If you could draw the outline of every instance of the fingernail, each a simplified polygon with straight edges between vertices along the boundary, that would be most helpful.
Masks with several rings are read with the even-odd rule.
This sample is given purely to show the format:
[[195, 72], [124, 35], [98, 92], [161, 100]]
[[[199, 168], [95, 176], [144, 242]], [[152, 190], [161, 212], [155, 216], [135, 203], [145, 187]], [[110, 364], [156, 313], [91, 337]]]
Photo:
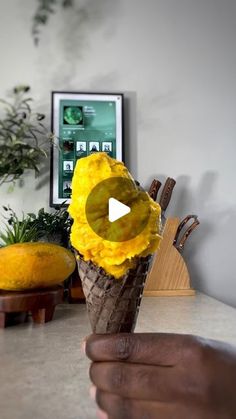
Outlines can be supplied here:
[[97, 415], [98, 419], [108, 419], [108, 417], [107, 413], [100, 409], [97, 409]]
[[96, 387], [95, 386], [91, 386], [89, 391], [91, 399], [94, 401], [96, 401]]
[[86, 341], [84, 340], [81, 345], [81, 349], [82, 351], [86, 356]]
[[83, 341], [81, 345], [81, 348], [84, 354], [86, 355], [86, 345], [87, 339], [88, 339], [90, 335], [86, 335], [88, 336], [84, 337]]

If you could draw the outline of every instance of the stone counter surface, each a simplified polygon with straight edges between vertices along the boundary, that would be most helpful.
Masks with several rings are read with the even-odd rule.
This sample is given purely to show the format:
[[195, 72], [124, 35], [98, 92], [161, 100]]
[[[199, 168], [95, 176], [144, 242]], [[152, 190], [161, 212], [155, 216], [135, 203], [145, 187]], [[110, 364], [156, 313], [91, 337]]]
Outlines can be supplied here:
[[[43, 326], [34, 325], [30, 323], [14, 326], [0, 331], [0, 419], [96, 419], [95, 405], [90, 399], [88, 391], [90, 386], [88, 375], [89, 362], [81, 351], [81, 345], [84, 336], [88, 335], [90, 331], [85, 305], [63, 305], [57, 306], [54, 321]], [[236, 344], [236, 310], [214, 299], [198, 293], [196, 297], [169, 297], [143, 298], [136, 332], [163, 332], [190, 333], [221, 340]]]

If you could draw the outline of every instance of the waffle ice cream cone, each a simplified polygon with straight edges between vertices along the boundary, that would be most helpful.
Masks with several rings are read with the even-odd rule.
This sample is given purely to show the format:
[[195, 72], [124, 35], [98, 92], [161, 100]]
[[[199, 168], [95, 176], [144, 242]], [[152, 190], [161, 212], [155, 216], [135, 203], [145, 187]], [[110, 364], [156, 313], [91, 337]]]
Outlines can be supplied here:
[[85, 262], [79, 255], [77, 258], [78, 269], [82, 284], [84, 294], [85, 294], [88, 313], [93, 333], [100, 333], [98, 334], [108, 333], [133, 332], [135, 327], [141, 301], [144, 286], [147, 275], [151, 257], [139, 258], [138, 262], [135, 268], [130, 270], [118, 280], [112, 276], [107, 274], [103, 269], [97, 266], [91, 261]]
[[[74, 221], [72, 226], [70, 239], [73, 247], [77, 253], [78, 269], [85, 297], [92, 330], [95, 333], [109, 333], [130, 332], [134, 330], [151, 257], [158, 247], [160, 240], [159, 229], [161, 208], [147, 193], [138, 186], [123, 163], [111, 158], [105, 153], [96, 153], [77, 161], [72, 181], [72, 194], [69, 212]], [[116, 218], [110, 221], [110, 198], [129, 208], [129, 212], [125, 214], [115, 213]]]

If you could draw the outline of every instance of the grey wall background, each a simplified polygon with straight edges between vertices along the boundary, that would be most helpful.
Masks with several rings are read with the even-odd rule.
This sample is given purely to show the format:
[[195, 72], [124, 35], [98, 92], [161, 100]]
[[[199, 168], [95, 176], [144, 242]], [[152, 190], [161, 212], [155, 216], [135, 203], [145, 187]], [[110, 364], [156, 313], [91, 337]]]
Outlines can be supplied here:
[[[61, 90], [124, 91], [126, 98], [126, 141], [127, 163], [133, 175], [147, 187], [154, 176], [162, 180], [169, 176], [176, 178], [177, 183], [168, 212], [169, 216], [184, 216], [188, 213], [198, 213], [202, 225], [190, 238], [184, 253], [195, 287], [221, 300], [236, 306], [235, 249], [236, 220], [235, 168], [236, 120], [235, 110], [236, 86], [235, 82], [236, 66], [236, 2], [232, 0], [136, 0], [77, 0], [76, 9], [58, 13], [51, 18], [50, 23], [43, 31], [39, 47], [35, 48], [30, 35], [32, 15], [37, 1], [27, 0], [0, 1], [0, 97], [4, 97], [9, 89], [18, 83], [29, 83], [38, 109], [50, 116], [50, 90]], [[0, 204], [9, 204], [18, 211], [35, 211], [41, 207], [48, 207], [49, 184], [48, 167], [45, 167], [42, 176], [36, 180], [32, 174], [27, 174], [21, 184], [17, 184], [13, 193], [5, 186], [0, 188]]]

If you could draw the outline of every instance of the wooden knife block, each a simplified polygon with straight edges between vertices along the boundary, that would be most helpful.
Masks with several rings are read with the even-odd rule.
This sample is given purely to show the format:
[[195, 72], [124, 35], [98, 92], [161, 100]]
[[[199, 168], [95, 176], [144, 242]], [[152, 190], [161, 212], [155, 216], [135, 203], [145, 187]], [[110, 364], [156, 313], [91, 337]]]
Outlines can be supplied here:
[[173, 243], [180, 220], [177, 218], [168, 218], [165, 224], [163, 235], [159, 250], [157, 252], [154, 256], [153, 263], [144, 288], [144, 296], [191, 296], [195, 295], [195, 291], [190, 286], [190, 279], [187, 267], [183, 258], [179, 251], [173, 246]]

